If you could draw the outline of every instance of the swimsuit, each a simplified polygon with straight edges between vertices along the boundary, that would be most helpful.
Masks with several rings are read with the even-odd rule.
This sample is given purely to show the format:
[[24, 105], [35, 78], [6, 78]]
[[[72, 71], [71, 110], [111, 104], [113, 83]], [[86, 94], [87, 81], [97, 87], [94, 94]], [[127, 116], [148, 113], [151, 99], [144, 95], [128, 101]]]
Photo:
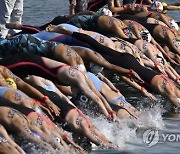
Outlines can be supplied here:
[[[42, 31], [33, 35], [34, 37], [39, 38], [43, 40], [58, 42], [60, 42], [64, 44], [71, 45], [75, 46], [74, 45], [80, 46], [82, 45], [84, 46], [82, 42], [70, 36], [58, 33], [53, 32], [49, 32], [44, 30], [45, 31]], [[78, 32], [79, 30], [80, 29], [72, 25], [68, 24], [60, 24], [57, 26], [62, 26], [69, 30], [73, 32]]]
[[[126, 100], [124, 97], [125, 96], [120, 96], [118, 97], [113, 100], [109, 101], [111, 104], [116, 104], [119, 100], [120, 102], [120, 107], [122, 103], [123, 104], [122, 107], [126, 106], [130, 108], [132, 107]], [[124, 106], [124, 104], [125, 104], [125, 105]]]
[[13, 88], [9, 88], [1, 86], [0, 87], [0, 97], [4, 97], [4, 96], [7, 91], [8, 90]]
[[28, 116], [30, 113], [35, 112], [33, 109], [22, 106], [18, 104], [12, 103], [9, 101], [1, 97], [0, 100], [0, 107], [7, 107], [12, 108], [18, 111], [26, 116]]
[[79, 15], [81, 16], [77, 16], [72, 18], [67, 22], [65, 23], [71, 24], [79, 28], [83, 28], [82, 29], [91, 31], [98, 30], [98, 17], [100, 16], [88, 15]]
[[59, 95], [57, 93], [50, 91], [47, 90], [39, 86], [35, 86], [35, 88], [39, 90], [40, 92], [49, 97], [49, 99], [61, 109], [60, 114], [60, 115], [64, 120], [66, 117], [66, 116], [71, 109], [75, 109], [75, 107], [61, 99]]
[[13, 56], [8, 57], [1, 60], [0, 59], [0, 64], [7, 67], [8, 68], [18, 76], [22, 77], [26, 77], [29, 75], [35, 75], [43, 77], [48, 79], [52, 81], [57, 83], [62, 84], [58, 78], [57, 79], [57, 74], [58, 70], [62, 68], [63, 66], [67, 66], [66, 64], [62, 63], [58, 66], [53, 68], [49, 68], [43, 61], [43, 59], [39, 56], [33, 54], [25, 53], [20, 53], [22, 54], [17, 54]]
[[12, 55], [23, 52], [29, 52], [43, 56], [53, 57], [54, 48], [58, 44], [54, 42], [51, 42], [39, 39], [30, 35], [31, 34], [21, 34], [23, 35], [18, 35], [10, 39], [6, 39], [0, 40], [0, 58], [3, 58], [7, 56]]
[[127, 69], [133, 69], [146, 83], [150, 84], [152, 79], [154, 76], [160, 74], [156, 72], [147, 68], [142, 66], [135, 58], [135, 57], [127, 53], [120, 53], [99, 43], [98, 42], [87, 35], [80, 33], [75, 32], [71, 35], [74, 37], [82, 41], [86, 41], [94, 50], [102, 55], [105, 59], [111, 63]]
[[101, 92], [102, 90], [102, 82], [97, 76], [90, 72], [87, 72], [86, 74], [90, 80], [91, 80], [98, 91]]
[[19, 90], [12, 88], [0, 86], [0, 97], [4, 97], [5, 93], [9, 90], [10, 90], [14, 91], [20, 95], [23, 95], [21, 96], [25, 97], [25, 99], [28, 99], [28, 96], [23, 93]]

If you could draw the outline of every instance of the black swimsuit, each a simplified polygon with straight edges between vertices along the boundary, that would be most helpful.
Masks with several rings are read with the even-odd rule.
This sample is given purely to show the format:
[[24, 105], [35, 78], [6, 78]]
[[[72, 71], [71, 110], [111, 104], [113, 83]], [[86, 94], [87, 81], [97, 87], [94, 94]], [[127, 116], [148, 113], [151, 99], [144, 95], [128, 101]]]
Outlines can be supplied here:
[[67, 114], [70, 110], [75, 108], [75, 107], [66, 102], [60, 98], [60, 97], [57, 93], [50, 91], [47, 90], [39, 86], [35, 86], [35, 88], [39, 90], [40, 92], [49, 97], [51, 101], [57, 105], [61, 110], [60, 113], [60, 115], [64, 120]]
[[76, 38], [89, 44], [94, 50], [102, 55], [105, 59], [111, 63], [127, 69], [133, 69], [146, 83], [150, 84], [152, 80], [153, 77], [159, 74], [159, 73], [156, 72], [147, 68], [142, 66], [135, 58], [135, 57], [130, 54], [126, 53], [121, 53], [114, 50], [101, 44], [94, 39], [89, 36], [88, 35], [76, 32], [73, 32], [72, 36]]
[[143, 23], [139, 23], [141, 24], [146, 28], [147, 28], [150, 33], [153, 34], [155, 27], [159, 25], [160, 24], [153, 24]]
[[35, 112], [33, 109], [25, 107], [26, 106], [22, 106], [18, 104], [12, 103], [9, 101], [3, 98], [0, 98], [0, 107], [7, 107], [12, 108], [20, 112], [26, 116], [28, 116], [31, 112]]
[[95, 15], [78, 15], [80, 16], [76, 16], [67, 21], [66, 23], [69, 24], [76, 26], [76, 27], [84, 29], [84, 30], [95, 31], [99, 30], [98, 25], [98, 20], [99, 16]]
[[62, 67], [66, 65], [66, 64], [59, 65], [58, 67], [50, 68], [44, 63], [41, 57], [33, 54], [25, 53], [21, 53], [23, 54], [19, 54], [12, 56], [10, 56], [6, 58], [0, 60], [0, 65], [6, 66], [7, 68], [11, 69], [13, 73], [20, 77], [25, 77], [31, 74], [31, 75], [35, 75], [43, 77], [48, 79], [54, 82], [61, 84], [64, 84], [60, 82], [57, 77], [57, 71]]

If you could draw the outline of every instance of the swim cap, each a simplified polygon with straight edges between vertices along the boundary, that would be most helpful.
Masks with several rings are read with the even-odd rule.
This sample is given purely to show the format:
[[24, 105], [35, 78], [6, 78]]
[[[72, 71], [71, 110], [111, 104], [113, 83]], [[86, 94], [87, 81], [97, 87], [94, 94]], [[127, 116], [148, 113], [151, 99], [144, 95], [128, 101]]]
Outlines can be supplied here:
[[103, 69], [104, 68], [91, 62], [90, 63], [90, 68], [92, 73], [96, 74], [102, 71]]
[[100, 15], [112, 16], [112, 13], [109, 9], [105, 8], [101, 8], [96, 12], [99, 16]]
[[173, 20], [171, 20], [170, 23], [171, 27], [177, 30], [178, 32], [179, 28], [179, 27], [177, 23]]
[[142, 39], [148, 41], [146, 42], [150, 42], [152, 38], [152, 37], [149, 31], [148, 30], [144, 30], [140, 32], [141, 37]]
[[166, 4], [168, 3], [162, 2], [161, 2], [163, 6], [163, 11], [164, 14], [167, 13], [168, 10], [164, 8], [165, 7], [169, 6]]
[[161, 12], [163, 11], [163, 6], [161, 2], [157, 1], [153, 2], [151, 5], [151, 9], [154, 10]]
[[5, 80], [9, 87], [11, 87], [15, 89], [17, 89], [17, 86], [15, 82], [12, 78], [6, 78]]
[[163, 2], [161, 2], [163, 6], [164, 7], [168, 6], [167, 3]]

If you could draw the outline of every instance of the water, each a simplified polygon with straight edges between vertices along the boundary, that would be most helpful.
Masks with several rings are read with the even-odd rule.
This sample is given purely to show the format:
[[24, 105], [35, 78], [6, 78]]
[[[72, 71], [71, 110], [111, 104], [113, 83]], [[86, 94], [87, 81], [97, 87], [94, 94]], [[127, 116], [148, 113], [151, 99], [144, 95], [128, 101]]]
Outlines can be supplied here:
[[[151, 128], [155, 128], [159, 130], [160, 138], [162, 133], [171, 135], [170, 141], [172, 141], [174, 136], [171, 134], [180, 134], [180, 125], [179, 114], [171, 114], [162, 116], [164, 111], [159, 105], [155, 105], [152, 109], [145, 112], [143, 114], [140, 121], [135, 121], [125, 120], [119, 125], [113, 124], [106, 121], [100, 117], [97, 119], [92, 119], [93, 123], [100, 129], [102, 133], [106, 135], [111, 141], [119, 145], [120, 149], [118, 150], [99, 150], [94, 146], [95, 151], [92, 153], [103, 153], [101, 154], [110, 153], [130, 153], [134, 154], [139, 153], [144, 153], [148, 154], [152, 153], [156, 154], [157, 153], [161, 154], [162, 153], [172, 154], [179, 153], [180, 147], [180, 142], [171, 142], [159, 143], [151, 147], [146, 147], [143, 141], [143, 134], [146, 130]], [[68, 14], [69, 0], [24, 0], [24, 9], [23, 22], [24, 24], [39, 25], [43, 24], [52, 20], [55, 16], [60, 15]], [[121, 90], [121, 91], [128, 100], [129, 102], [137, 104], [146, 104], [143, 106], [147, 106], [151, 103], [147, 98], [142, 96], [139, 92], [120, 82], [118, 86]], [[174, 20], [180, 21], [180, 17], [179, 15], [180, 11], [173, 11], [168, 14], [176, 19]], [[160, 102], [166, 102], [167, 100], [160, 96], [156, 95]], [[175, 3], [180, 1], [176, 0], [171, 1], [169, 0], [165, 0], [165, 2], [170, 3]], [[43, 151], [35, 150], [33, 153], [44, 153]]]

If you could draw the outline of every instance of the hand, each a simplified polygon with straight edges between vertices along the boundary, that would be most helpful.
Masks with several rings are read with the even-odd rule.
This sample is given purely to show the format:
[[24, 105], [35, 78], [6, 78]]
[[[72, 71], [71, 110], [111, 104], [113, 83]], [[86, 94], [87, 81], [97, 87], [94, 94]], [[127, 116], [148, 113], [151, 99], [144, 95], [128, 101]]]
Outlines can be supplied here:
[[76, 144], [74, 145], [73, 145], [75, 149], [77, 149], [78, 150], [80, 154], [84, 154], [85, 152], [83, 148]]
[[119, 119], [117, 117], [117, 113], [116, 112], [112, 110], [109, 114], [108, 117], [108, 119], [113, 121], [114, 122], [120, 123]]
[[162, 73], [165, 75], [167, 75], [167, 74], [164, 69], [161, 65], [157, 65], [157, 69]]
[[54, 120], [54, 118], [49, 109], [41, 105], [40, 107], [41, 107], [43, 111], [47, 113], [50, 117], [51, 120]]
[[53, 103], [49, 100], [46, 100], [45, 102], [48, 109], [52, 112], [57, 116], [61, 115], [60, 114], [60, 110], [58, 106]]
[[120, 123], [120, 121], [115, 113], [113, 113], [112, 116], [112, 121], [115, 122]]
[[120, 91], [121, 90], [117, 89], [112, 90], [117, 93], [120, 93]]
[[153, 101], [157, 102], [157, 98], [146, 90], [147, 89], [141, 88], [141, 91], [142, 93]]
[[131, 81], [133, 81], [133, 80], [137, 82], [143, 84], [141, 83], [145, 83], [144, 82], [136, 72], [134, 72], [131, 68], [130, 71], [128, 75]]
[[178, 84], [179, 86], [180, 84], [180, 78], [178, 77], [177, 76], [175, 80]]

